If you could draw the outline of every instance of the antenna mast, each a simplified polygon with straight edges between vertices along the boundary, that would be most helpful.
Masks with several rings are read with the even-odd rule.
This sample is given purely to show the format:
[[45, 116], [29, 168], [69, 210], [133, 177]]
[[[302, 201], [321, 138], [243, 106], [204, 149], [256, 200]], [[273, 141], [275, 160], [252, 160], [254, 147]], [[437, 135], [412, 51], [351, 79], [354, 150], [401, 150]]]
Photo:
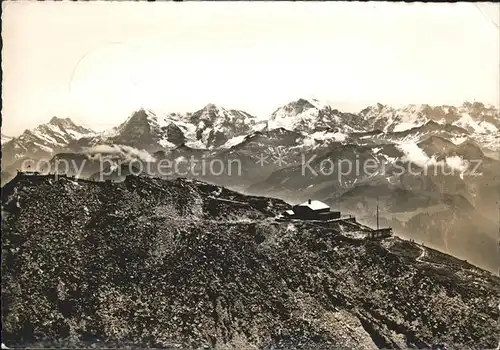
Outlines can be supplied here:
[[376, 219], [377, 231], [379, 228], [379, 198], [377, 197], [376, 215]]

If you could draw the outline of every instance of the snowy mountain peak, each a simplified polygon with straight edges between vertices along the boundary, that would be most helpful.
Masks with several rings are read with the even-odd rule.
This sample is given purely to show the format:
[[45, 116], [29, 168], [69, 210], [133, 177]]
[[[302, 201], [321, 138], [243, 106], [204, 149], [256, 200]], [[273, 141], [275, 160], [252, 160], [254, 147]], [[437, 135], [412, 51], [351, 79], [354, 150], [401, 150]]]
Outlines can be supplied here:
[[[306, 108], [313, 108], [316, 106], [307, 99], [301, 98], [300, 98], [297, 100], [289, 103], [288, 106], [293, 106]], [[312, 102], [315, 102], [314, 99]]]
[[174, 114], [168, 115], [158, 114], [149, 109], [145, 109], [141, 108], [130, 115], [125, 122], [116, 127], [111, 130], [104, 133], [93, 143], [110, 143], [127, 145], [151, 151], [155, 151], [161, 148], [172, 148], [184, 142], [185, 138], [183, 131], [175, 124], [180, 118]]
[[397, 132], [409, 130], [426, 124], [429, 120], [440, 119], [440, 115], [436, 116], [436, 118], [430, 117], [433, 113], [433, 108], [427, 105], [411, 104], [400, 108], [396, 108], [378, 103], [374, 106], [370, 106], [362, 110], [360, 114], [366, 122], [368, 129], [379, 129], [385, 132]]
[[269, 130], [281, 128], [300, 131], [309, 131], [315, 128], [321, 111], [308, 101], [304, 99], [299, 99], [289, 103], [279, 108], [272, 113], [267, 123], [267, 127]]
[[351, 132], [364, 129], [356, 115], [348, 113], [343, 113], [336, 109], [332, 109], [330, 105], [315, 98], [309, 99], [300, 98], [281, 107], [272, 113], [267, 123], [267, 129], [270, 130], [279, 128], [311, 134], [320, 131], [328, 130], [338, 132]]
[[471, 137], [483, 147], [495, 150], [498, 146], [498, 134], [500, 127], [499, 108], [478, 102], [466, 102], [459, 106], [442, 105], [438, 106], [433, 106], [426, 104], [412, 104], [398, 108], [379, 104], [365, 108], [359, 114], [364, 120], [367, 130], [381, 129], [386, 133], [395, 132], [409, 132], [414, 129], [420, 136], [426, 136], [421, 133], [436, 132], [447, 134], [454, 138], [453, 142], [459, 142], [466, 137]]
[[365, 116], [376, 113], [379, 113], [384, 110], [391, 109], [391, 107], [389, 106], [387, 106], [381, 103], [376, 103], [375, 105], [371, 105], [366, 107], [358, 113], [361, 115]]
[[43, 138], [52, 137], [56, 139], [61, 139], [61, 144], [69, 140], [76, 140], [80, 138], [95, 134], [95, 132], [89, 128], [75, 124], [70, 118], [66, 118], [52, 117], [48, 123], [39, 125], [35, 129], [31, 130], [27, 130], [19, 137], [21, 138], [25, 135], [34, 135]]
[[202, 110], [224, 110], [224, 108], [217, 105], [213, 103], [208, 103], [207, 105], [202, 108]]
[[74, 125], [74, 124], [70, 118], [64, 118], [53, 116], [49, 122], [49, 124], [59, 125], [63, 124], [69, 124]]
[[217, 120], [230, 118], [229, 119], [233, 117], [229, 111], [222, 107], [212, 103], [209, 103], [201, 109], [193, 113], [191, 117], [191, 121], [197, 124], [202, 121], [207, 123], [212, 124], [217, 122]]
[[189, 121], [195, 128], [195, 138], [192, 145], [202, 145], [208, 148], [221, 146], [231, 139], [251, 132], [257, 124], [257, 118], [254, 116], [244, 111], [231, 109], [229, 110], [223, 107], [211, 103], [190, 115]]
[[75, 124], [70, 118], [62, 118], [53, 116], [48, 124], [43, 124], [38, 126], [34, 131], [38, 131], [50, 133], [53, 132], [60, 134], [68, 134], [70, 139], [77, 139], [91, 135], [95, 134], [95, 132], [89, 128]]
[[237, 110], [228, 110], [220, 106], [210, 103], [194, 113], [163, 113], [147, 109], [141, 109], [134, 112], [123, 123], [109, 131], [103, 133], [97, 138], [89, 141], [92, 145], [102, 143], [123, 144], [154, 152], [164, 149], [172, 149], [183, 144], [191, 148], [207, 148], [220, 146], [233, 137], [251, 132], [256, 124], [256, 118], [246, 112]]
[[76, 124], [69, 118], [64, 118], [52, 117], [48, 123], [42, 124], [31, 130], [26, 130], [18, 137], [13, 138], [4, 144], [2, 141], [3, 161], [7, 164], [11, 163], [16, 160], [26, 157], [33, 157], [39, 155], [50, 155], [66, 147], [70, 142], [95, 135], [95, 132], [88, 128]]
[[150, 111], [149, 113], [144, 109], [140, 109], [136, 111], [132, 113], [132, 114], [128, 120], [130, 123], [130, 121], [139, 122], [143, 122], [147, 121], [148, 117], [153, 114]]
[[319, 101], [315, 99], [311, 99], [299, 98], [298, 100], [292, 101], [281, 107], [276, 110], [272, 115], [277, 115], [284, 112], [290, 115], [298, 115], [310, 109], [314, 109], [314, 108], [318, 110], [323, 109], [323, 105], [319, 103]]

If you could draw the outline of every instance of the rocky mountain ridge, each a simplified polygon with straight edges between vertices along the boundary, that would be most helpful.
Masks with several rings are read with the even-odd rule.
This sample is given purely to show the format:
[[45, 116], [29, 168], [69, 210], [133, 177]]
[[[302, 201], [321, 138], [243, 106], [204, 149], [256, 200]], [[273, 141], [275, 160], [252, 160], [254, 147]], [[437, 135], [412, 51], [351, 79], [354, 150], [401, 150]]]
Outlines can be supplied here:
[[79, 347], [122, 346], [176, 348], [261, 348], [265, 349], [346, 347], [365, 349], [388, 348], [492, 348], [496, 346], [499, 314], [497, 292], [500, 287], [499, 278], [468, 263], [424, 246], [394, 237], [375, 242], [348, 238], [349, 226], [341, 224], [333, 229], [306, 222], [278, 222], [273, 219], [290, 205], [272, 198], [246, 196], [214, 185], [184, 179], [168, 180], [130, 176], [120, 183], [105, 183], [62, 178], [20, 176], [2, 190], [2, 299], [3, 341], [8, 347], [18, 345]]

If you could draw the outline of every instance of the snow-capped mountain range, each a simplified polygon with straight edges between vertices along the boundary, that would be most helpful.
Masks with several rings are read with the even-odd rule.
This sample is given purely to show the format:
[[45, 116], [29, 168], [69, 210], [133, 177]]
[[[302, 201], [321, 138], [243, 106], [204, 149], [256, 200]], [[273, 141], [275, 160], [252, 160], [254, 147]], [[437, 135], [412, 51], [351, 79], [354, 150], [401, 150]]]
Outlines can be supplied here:
[[95, 132], [85, 127], [77, 125], [69, 118], [63, 118], [53, 117], [48, 123], [42, 124], [31, 130], [25, 130], [20, 136], [11, 138], [5, 143], [2, 140], [2, 164], [9, 164], [26, 157], [38, 157], [50, 155], [65, 149], [72, 141], [95, 135]]
[[75, 124], [68, 118], [53, 117], [49, 123], [40, 125], [32, 130], [26, 130], [21, 136], [5, 140], [2, 135], [3, 163], [9, 164], [26, 157], [48, 156], [64, 150], [75, 152], [101, 144], [121, 144], [152, 152], [171, 149], [182, 145], [195, 149], [226, 149], [234, 147], [245, 140], [248, 136], [257, 131], [268, 131], [282, 129], [298, 133], [303, 136], [303, 142], [312, 145], [327, 145], [332, 142], [363, 144], [419, 142], [431, 135], [437, 135], [457, 144], [467, 141], [473, 141], [487, 150], [499, 150], [500, 113], [497, 108], [479, 103], [465, 103], [460, 106], [445, 106], [411, 105], [401, 108], [395, 108], [380, 104], [367, 107], [357, 114], [351, 113], [344, 113], [316, 99], [298, 99], [279, 108], [266, 119], [258, 119], [245, 111], [223, 108], [212, 103], [193, 113], [162, 113], [150, 110], [140, 110], [133, 113], [121, 124], [109, 130], [99, 133]]
[[363, 121], [356, 115], [349, 113], [343, 113], [327, 104], [321, 102], [315, 99], [300, 99], [279, 108], [273, 112], [267, 122], [267, 129], [283, 128], [289, 130], [310, 133], [335, 130], [338, 132], [342, 132], [346, 133], [364, 130]]
[[213, 104], [209, 104], [203, 108], [193, 113], [159, 113], [151, 110], [143, 109], [135, 112], [121, 124], [103, 133], [91, 135], [73, 141], [68, 145], [70, 149], [75, 150], [84, 147], [90, 147], [100, 144], [119, 144], [131, 146], [153, 152], [160, 150], [171, 149], [183, 145], [199, 149], [205, 149], [221, 147], [229, 140], [252, 132], [259, 124], [254, 116], [239, 110], [229, 110]]
[[459, 107], [445, 105], [441, 106], [430, 106], [426, 104], [420, 105], [409, 105], [399, 109], [379, 104], [367, 107], [359, 113], [367, 122], [370, 129], [379, 129], [385, 132], [397, 132], [420, 126], [432, 120], [440, 124], [452, 124], [463, 128], [472, 133], [476, 133], [485, 134], [497, 131], [500, 127], [500, 121], [498, 117], [498, 109], [492, 106], [486, 106], [481, 103], [465, 103]]
[[[198, 179], [257, 195], [273, 196], [292, 202], [315, 198], [369, 219], [373, 217], [374, 200], [378, 200], [391, 226], [410, 236], [458, 254], [465, 238], [476, 243], [478, 234], [495, 239], [498, 229], [496, 225], [499, 183], [498, 168], [500, 118], [498, 109], [478, 103], [465, 103], [460, 106], [411, 105], [399, 108], [376, 104], [356, 113], [345, 113], [315, 99], [299, 99], [276, 109], [268, 118], [260, 119], [246, 112], [210, 104], [192, 113], [166, 113], [143, 109], [134, 112], [120, 124], [101, 133], [75, 124], [68, 118], [55, 118], [2, 144], [2, 184], [11, 180], [26, 158], [50, 160], [49, 172], [58, 159], [73, 161], [81, 177], [92, 179], [102, 173], [102, 159], [110, 160], [109, 169], [123, 169], [112, 162], [119, 160], [122, 166], [138, 159], [143, 164], [159, 163], [161, 159], [176, 160], [202, 157], [224, 161], [236, 158], [241, 162], [241, 172], [234, 176], [225, 173], [217, 175], [193, 175]], [[348, 159], [351, 164], [376, 164], [375, 172], [345, 170], [335, 165], [330, 168], [324, 166]], [[312, 161], [308, 163], [313, 172], [303, 172], [303, 156]], [[129, 169], [120, 174], [110, 173], [109, 178], [120, 181]], [[399, 164], [405, 169], [420, 169], [421, 173], [399, 172]], [[474, 174], [468, 173], [478, 160], [482, 161]], [[285, 155], [283, 164], [276, 162], [277, 156]], [[476, 252], [483, 252], [484, 244], [474, 247]], [[441, 167], [446, 170], [446, 175], [436, 170]], [[265, 156], [259, 165], [258, 156]], [[151, 175], [162, 176], [153, 170]], [[179, 169], [184, 173], [190, 175], [186, 169]]]

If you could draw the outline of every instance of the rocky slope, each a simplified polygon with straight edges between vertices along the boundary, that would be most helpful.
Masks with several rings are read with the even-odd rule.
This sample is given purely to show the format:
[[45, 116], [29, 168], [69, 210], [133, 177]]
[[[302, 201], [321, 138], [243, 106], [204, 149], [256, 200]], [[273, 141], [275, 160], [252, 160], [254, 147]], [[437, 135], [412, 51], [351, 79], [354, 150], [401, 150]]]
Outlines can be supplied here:
[[310, 223], [276, 222], [273, 216], [290, 207], [282, 201], [260, 197], [245, 196], [220, 187], [181, 179], [172, 181], [130, 176], [123, 183], [100, 183], [60, 179], [20, 177], [2, 188], [2, 300], [3, 342], [9, 346], [24, 344], [72, 347], [106, 346], [238, 348], [363, 348], [451, 347], [494, 348], [497, 344], [499, 313], [497, 295], [500, 279], [463, 261], [397, 237], [371, 242], [346, 237], [347, 226], [330, 229]]

